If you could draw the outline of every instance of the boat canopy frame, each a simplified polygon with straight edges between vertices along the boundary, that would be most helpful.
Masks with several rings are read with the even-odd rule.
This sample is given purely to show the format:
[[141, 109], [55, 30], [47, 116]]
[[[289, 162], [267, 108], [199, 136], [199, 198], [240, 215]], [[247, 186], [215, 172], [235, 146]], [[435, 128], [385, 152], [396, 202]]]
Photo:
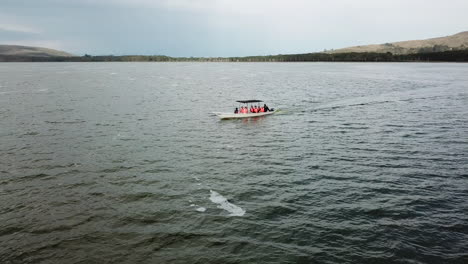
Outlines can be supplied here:
[[235, 102], [247, 104], [249, 103], [253, 103], [264, 102], [261, 100], [239, 100]]

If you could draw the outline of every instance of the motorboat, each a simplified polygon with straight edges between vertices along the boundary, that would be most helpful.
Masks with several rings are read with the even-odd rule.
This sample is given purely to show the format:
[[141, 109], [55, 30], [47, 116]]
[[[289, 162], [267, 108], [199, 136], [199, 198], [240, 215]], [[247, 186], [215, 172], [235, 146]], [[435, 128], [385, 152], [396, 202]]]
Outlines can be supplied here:
[[[230, 113], [214, 112], [214, 114], [218, 116], [221, 119], [232, 119], [247, 118], [264, 116], [273, 114], [278, 111], [272, 108], [268, 110], [270, 111], [253, 113], [252, 112], [244, 113], [239, 112], [237, 113]], [[248, 110], [250, 105], [250, 104], [264, 102], [261, 100], [238, 100], [240, 101], [235, 101], [241, 104], [245, 104]]]

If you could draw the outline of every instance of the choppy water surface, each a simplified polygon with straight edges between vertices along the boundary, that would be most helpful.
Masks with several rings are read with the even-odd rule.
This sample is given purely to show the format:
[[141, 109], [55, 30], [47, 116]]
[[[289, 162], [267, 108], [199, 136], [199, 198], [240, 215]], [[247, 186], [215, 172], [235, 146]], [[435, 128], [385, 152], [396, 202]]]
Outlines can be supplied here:
[[[0, 71], [0, 263], [392, 263], [468, 263], [468, 64], [277, 63], [2, 63]], [[264, 99], [273, 107], [281, 109], [280, 113], [260, 119], [220, 121], [210, 112], [233, 111], [235, 99]]]

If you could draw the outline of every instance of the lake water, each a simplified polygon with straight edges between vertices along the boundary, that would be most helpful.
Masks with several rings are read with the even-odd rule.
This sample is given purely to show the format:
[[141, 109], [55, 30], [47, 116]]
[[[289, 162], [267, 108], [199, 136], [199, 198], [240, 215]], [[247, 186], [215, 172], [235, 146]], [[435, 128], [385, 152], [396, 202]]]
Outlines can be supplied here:
[[[0, 68], [0, 263], [393, 263], [468, 263], [468, 64], [396, 63], [1, 63]], [[220, 121], [212, 112], [232, 112], [237, 105], [234, 100], [262, 99], [280, 112], [258, 119]]]

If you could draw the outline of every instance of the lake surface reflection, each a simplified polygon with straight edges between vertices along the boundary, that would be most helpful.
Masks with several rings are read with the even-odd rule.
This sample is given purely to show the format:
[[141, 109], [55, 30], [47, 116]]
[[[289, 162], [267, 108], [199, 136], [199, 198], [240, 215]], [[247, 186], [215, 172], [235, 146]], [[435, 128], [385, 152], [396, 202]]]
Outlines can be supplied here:
[[[0, 263], [347, 263], [465, 263], [468, 259], [468, 119], [468, 64], [368, 63], [0, 63]], [[274, 115], [256, 119], [220, 121], [211, 112], [233, 111], [241, 99], [262, 99], [281, 112]]]

